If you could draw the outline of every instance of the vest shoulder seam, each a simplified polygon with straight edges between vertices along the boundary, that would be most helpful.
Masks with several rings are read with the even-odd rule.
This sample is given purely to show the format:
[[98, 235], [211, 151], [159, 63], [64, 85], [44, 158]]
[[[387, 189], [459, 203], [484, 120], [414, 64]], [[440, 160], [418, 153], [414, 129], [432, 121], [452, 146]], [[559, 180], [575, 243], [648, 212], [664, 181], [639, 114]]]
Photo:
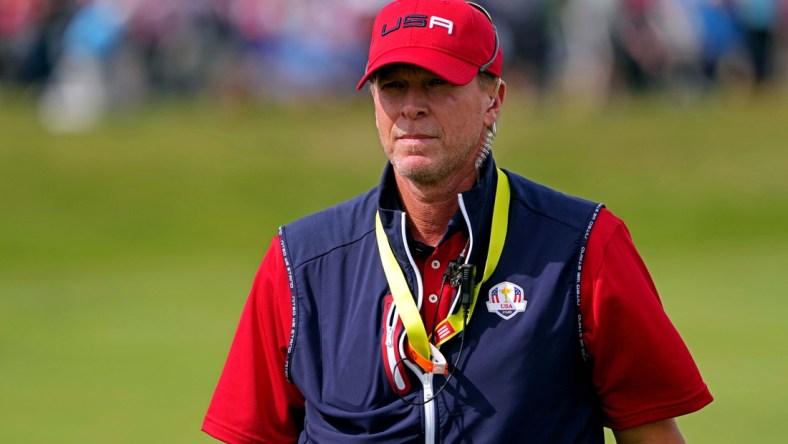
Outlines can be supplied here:
[[[549, 214], [536, 208], [532, 205], [529, 204], [526, 200], [519, 196], [512, 196], [512, 199], [515, 200], [530, 211], [543, 217], [547, 218], [575, 231], [579, 232], [583, 232], [586, 228], [585, 226], [577, 225], [571, 223], [567, 221]], [[589, 207], [589, 216], [593, 211], [593, 207]], [[588, 204], [592, 204], [590, 200]], [[593, 205], [599, 205], [598, 203]]]
[[359, 236], [346, 242], [336, 245], [327, 247], [325, 250], [319, 253], [315, 254], [310, 257], [301, 259], [298, 263], [293, 264], [294, 269], [300, 268], [311, 262], [327, 255], [335, 251], [349, 246], [359, 242], [369, 235], [374, 233], [374, 228], [361, 233], [360, 232]]

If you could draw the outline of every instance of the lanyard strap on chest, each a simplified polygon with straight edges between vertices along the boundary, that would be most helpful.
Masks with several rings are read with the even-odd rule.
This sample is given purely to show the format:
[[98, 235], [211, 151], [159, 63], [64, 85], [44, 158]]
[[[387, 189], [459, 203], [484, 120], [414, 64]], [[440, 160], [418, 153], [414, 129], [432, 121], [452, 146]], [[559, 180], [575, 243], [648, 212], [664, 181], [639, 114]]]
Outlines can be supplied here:
[[[407, 334], [410, 357], [423, 369], [431, 373], [448, 373], [445, 363], [436, 346], [429, 342], [427, 332], [404, 274], [397, 261], [383, 228], [379, 212], [376, 215], [376, 236], [382, 264], [398, 313]], [[497, 169], [498, 178], [492, 217], [492, 224], [483, 277], [473, 288], [468, 317], [472, 315], [481, 285], [488, 280], [497, 266], [503, 248], [507, 230], [510, 196], [508, 178], [501, 170]], [[437, 331], [450, 331], [451, 333], [441, 337], [436, 345], [440, 346], [464, 329], [463, 313], [456, 311], [438, 324]], [[442, 329], [448, 325], [452, 327]]]

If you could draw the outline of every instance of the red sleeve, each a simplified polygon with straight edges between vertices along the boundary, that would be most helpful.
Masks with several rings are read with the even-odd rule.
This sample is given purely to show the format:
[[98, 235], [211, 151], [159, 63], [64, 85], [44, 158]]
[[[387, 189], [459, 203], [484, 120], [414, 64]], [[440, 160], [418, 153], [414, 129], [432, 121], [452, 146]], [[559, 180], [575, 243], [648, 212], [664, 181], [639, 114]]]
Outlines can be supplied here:
[[292, 315], [289, 282], [278, 238], [275, 236], [262, 262], [243, 312], [222, 374], [203, 423], [202, 430], [215, 438], [228, 443], [279, 443], [296, 442], [302, 424], [304, 400], [297, 388], [286, 380], [284, 369], [291, 328]]
[[712, 398], [686, 346], [663, 309], [653, 282], [622, 221], [603, 209], [600, 213], [589, 238], [581, 278], [581, 312], [584, 331], [583, 336], [588, 351], [593, 383], [596, 387], [607, 427], [614, 429], [624, 429], [693, 412], [710, 403]]

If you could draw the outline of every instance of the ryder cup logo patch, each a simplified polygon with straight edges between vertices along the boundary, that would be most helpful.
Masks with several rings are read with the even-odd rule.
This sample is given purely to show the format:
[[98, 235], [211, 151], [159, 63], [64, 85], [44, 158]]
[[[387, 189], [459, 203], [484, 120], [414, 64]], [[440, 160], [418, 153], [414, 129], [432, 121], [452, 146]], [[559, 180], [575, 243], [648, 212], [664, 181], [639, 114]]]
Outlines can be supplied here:
[[524, 294], [522, 288], [510, 282], [501, 282], [489, 290], [489, 299], [486, 303], [488, 311], [496, 314], [506, 320], [510, 319], [518, 313], [525, 311], [527, 301], [524, 300]]

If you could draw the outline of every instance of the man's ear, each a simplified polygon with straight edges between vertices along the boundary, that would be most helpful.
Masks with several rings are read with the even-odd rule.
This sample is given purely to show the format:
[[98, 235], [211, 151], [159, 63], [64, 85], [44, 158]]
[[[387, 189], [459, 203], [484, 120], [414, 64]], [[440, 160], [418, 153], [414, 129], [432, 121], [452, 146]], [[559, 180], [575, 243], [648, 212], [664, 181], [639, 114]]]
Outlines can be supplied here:
[[505, 95], [506, 85], [504, 81], [500, 78], [498, 78], [493, 94], [490, 101], [489, 107], [492, 108], [495, 104], [495, 99], [500, 99], [501, 104], [503, 102]]
[[490, 97], [490, 101], [488, 106], [487, 115], [485, 118], [485, 124], [489, 127], [497, 120], [500, 113], [500, 109], [505, 97], [506, 85], [502, 79], [499, 79], [492, 96]]

